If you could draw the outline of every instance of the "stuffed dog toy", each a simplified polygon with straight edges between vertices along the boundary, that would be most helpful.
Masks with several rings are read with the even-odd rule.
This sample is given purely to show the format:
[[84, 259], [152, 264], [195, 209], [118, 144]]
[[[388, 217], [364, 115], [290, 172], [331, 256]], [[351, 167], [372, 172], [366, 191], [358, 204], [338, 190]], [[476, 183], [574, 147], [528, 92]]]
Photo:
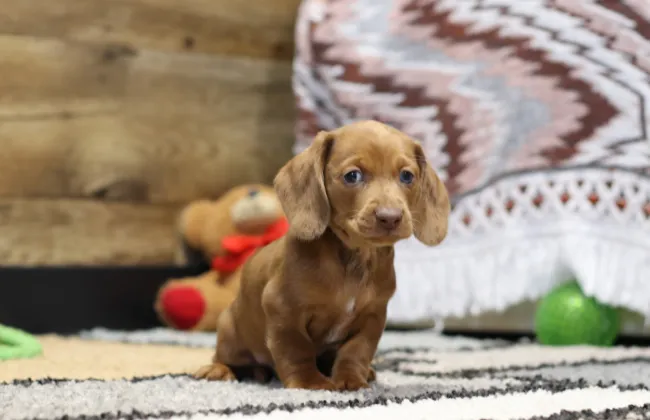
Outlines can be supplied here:
[[185, 264], [208, 265], [207, 271], [199, 276], [168, 280], [160, 289], [154, 306], [159, 317], [164, 323], [177, 329], [201, 331], [215, 331], [218, 317], [224, 309], [230, 305], [239, 290], [242, 266], [256, 249], [284, 235], [289, 227], [276, 194], [271, 186], [251, 184], [233, 188], [216, 200], [201, 200], [188, 204], [181, 213], [178, 227], [184, 252], [181, 258]]
[[220, 317], [218, 342], [212, 363], [198, 370], [194, 376], [211, 380], [233, 380], [251, 376], [262, 381], [277, 376], [286, 388], [337, 390], [354, 390], [367, 387], [375, 377], [371, 364], [386, 323], [387, 305], [397, 287], [393, 265], [395, 243], [412, 235], [426, 245], [435, 246], [445, 238], [450, 207], [447, 190], [427, 161], [420, 145], [398, 130], [375, 121], [361, 121], [327, 132], [320, 132], [309, 147], [289, 161], [276, 175], [274, 185], [290, 227], [286, 236], [260, 249], [243, 267], [241, 289], [232, 304]]

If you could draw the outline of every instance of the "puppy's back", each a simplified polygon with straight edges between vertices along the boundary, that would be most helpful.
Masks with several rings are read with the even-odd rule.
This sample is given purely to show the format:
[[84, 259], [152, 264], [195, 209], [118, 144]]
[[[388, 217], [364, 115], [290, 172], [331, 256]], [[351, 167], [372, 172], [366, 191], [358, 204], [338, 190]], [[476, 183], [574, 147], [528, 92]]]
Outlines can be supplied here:
[[[271, 278], [278, 275], [283, 265], [283, 258], [286, 238], [282, 237], [261, 248], [253, 255], [248, 260], [243, 267], [241, 285], [241, 290], [240, 294], [245, 299], [254, 298], [260, 300], [262, 292], [265, 286]], [[254, 302], [258, 305], [262, 302]]]

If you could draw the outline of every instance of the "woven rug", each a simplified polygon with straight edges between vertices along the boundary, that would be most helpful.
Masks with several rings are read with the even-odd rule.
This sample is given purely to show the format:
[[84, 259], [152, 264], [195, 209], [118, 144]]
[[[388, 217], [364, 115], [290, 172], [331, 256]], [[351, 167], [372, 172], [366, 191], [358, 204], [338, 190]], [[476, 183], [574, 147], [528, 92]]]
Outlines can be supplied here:
[[210, 359], [215, 341], [214, 335], [159, 330], [125, 333], [95, 329], [73, 337], [43, 336], [44, 356], [34, 359], [0, 363], [0, 419], [182, 419], [283, 419], [300, 418], [338, 420], [372, 418], [409, 419], [633, 419], [650, 418], [650, 348], [545, 348], [529, 342], [516, 343], [441, 336], [431, 331], [413, 332], [386, 332], [375, 362], [379, 381], [369, 390], [348, 393], [284, 390], [278, 384], [228, 383], [196, 381], [187, 374]]

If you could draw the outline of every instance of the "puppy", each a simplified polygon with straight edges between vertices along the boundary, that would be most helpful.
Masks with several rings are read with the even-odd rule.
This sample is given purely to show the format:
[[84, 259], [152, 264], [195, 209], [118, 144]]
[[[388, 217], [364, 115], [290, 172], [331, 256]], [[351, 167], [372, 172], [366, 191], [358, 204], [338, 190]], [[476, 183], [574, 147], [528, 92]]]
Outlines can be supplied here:
[[446, 235], [450, 205], [446, 188], [428, 163], [420, 145], [398, 130], [374, 121], [361, 121], [327, 132], [320, 132], [310, 146], [287, 163], [277, 174], [274, 185], [290, 225], [287, 235], [263, 248], [250, 258], [243, 269], [240, 291], [230, 308], [221, 315], [218, 325], [218, 342], [212, 364], [201, 368], [194, 376], [211, 380], [243, 379], [247, 374], [264, 381], [275, 374], [286, 388], [337, 390], [353, 390], [368, 387], [375, 375], [371, 363], [385, 326], [387, 305], [396, 288], [393, 243], [413, 235], [429, 247], [440, 243]]

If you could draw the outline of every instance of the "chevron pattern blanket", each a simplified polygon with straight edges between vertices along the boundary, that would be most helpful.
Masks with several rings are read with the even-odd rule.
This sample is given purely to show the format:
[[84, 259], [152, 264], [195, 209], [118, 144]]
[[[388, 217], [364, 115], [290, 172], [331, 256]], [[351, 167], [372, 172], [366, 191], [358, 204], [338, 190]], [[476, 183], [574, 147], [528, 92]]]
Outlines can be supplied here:
[[297, 24], [297, 50], [294, 66], [294, 86], [299, 112], [295, 152], [305, 148], [316, 133], [358, 119], [376, 119], [395, 126], [420, 141], [454, 197], [449, 236], [440, 248], [428, 249], [412, 240], [398, 246], [396, 266], [399, 290], [388, 311], [391, 321], [408, 322], [500, 310], [526, 299], [536, 299], [558, 283], [576, 277], [585, 291], [601, 300], [650, 315], [650, 260], [647, 256], [650, 249], [650, 106], [650, 4], [645, 0], [304, 0]]
[[195, 380], [188, 374], [210, 359], [216, 339], [213, 334], [159, 330], [124, 332], [98, 329], [67, 338], [52, 336], [41, 337], [45, 352], [41, 357], [0, 363], [0, 418], [4, 420], [178, 419], [193, 420], [221, 419], [280, 420], [300, 419], [323, 420], [401, 419], [468, 420], [492, 419], [559, 420], [619, 419], [638, 420], [650, 418], [650, 350], [646, 348], [593, 348], [589, 347], [547, 348], [528, 342], [519, 343], [440, 336], [430, 331], [408, 332], [386, 332], [374, 363], [379, 377], [372, 388], [357, 392], [283, 390], [279, 384], [225, 383]]

